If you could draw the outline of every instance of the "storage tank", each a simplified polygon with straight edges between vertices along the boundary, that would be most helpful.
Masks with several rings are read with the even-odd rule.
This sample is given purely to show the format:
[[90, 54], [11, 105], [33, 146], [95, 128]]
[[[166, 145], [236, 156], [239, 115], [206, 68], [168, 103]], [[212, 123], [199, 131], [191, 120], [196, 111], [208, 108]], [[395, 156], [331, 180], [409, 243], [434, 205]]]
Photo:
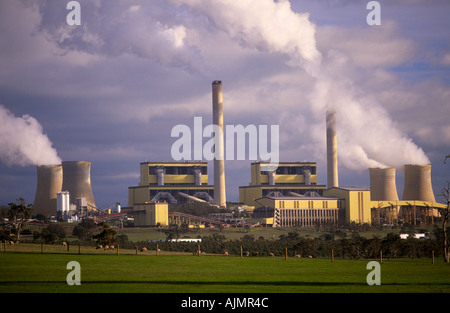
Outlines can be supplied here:
[[32, 213], [34, 215], [38, 214], [42, 214], [48, 217], [49, 216], [56, 214], [57, 208], [57, 194], [61, 191], [62, 181], [62, 164], [52, 164], [50, 165], [45, 165], [37, 166], [37, 186], [35, 198], [34, 203], [34, 209]]
[[370, 187], [371, 201], [395, 201], [399, 200], [398, 194], [396, 186], [396, 168], [369, 168], [370, 178]]
[[402, 200], [414, 200], [435, 202], [435, 198], [432, 187], [431, 178], [431, 164], [425, 165], [413, 165], [409, 164], [404, 166], [404, 180], [405, 180], [403, 196]]
[[58, 193], [57, 194], [57, 212], [62, 214], [63, 215], [68, 213], [70, 209], [70, 193], [67, 191], [62, 191]]
[[62, 185], [62, 189], [70, 192], [71, 203], [75, 204], [76, 198], [85, 198], [88, 205], [92, 207], [96, 207], [91, 185], [90, 172], [91, 162], [87, 161], [63, 161], [62, 164], [63, 176]]

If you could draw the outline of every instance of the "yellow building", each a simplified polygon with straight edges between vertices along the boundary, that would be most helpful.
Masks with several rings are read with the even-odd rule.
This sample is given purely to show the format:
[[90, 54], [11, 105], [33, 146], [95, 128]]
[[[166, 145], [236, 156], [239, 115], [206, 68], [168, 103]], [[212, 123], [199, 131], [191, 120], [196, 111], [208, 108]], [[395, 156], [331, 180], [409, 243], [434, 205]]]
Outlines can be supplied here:
[[304, 195], [308, 193], [313, 193], [320, 196], [327, 187], [323, 185], [317, 185], [316, 162], [280, 162], [277, 169], [273, 171], [266, 167], [271, 163], [261, 162], [256, 162], [251, 164], [251, 181], [248, 186], [239, 186], [239, 202], [251, 206], [258, 206], [256, 199], [268, 196], [295, 196]]
[[362, 188], [354, 187], [334, 187], [329, 189], [324, 192], [324, 196], [338, 197], [344, 199], [345, 203], [345, 218], [346, 222], [367, 223], [371, 223], [371, 212], [372, 204], [370, 194], [370, 190]]
[[350, 187], [334, 187], [323, 192], [324, 196], [309, 196], [285, 197], [267, 196], [256, 200], [258, 207], [254, 212], [254, 217], [269, 218], [273, 217], [273, 227], [307, 226], [326, 225], [335, 225], [346, 222], [367, 223], [371, 223], [371, 213], [372, 203], [370, 200], [370, 191], [365, 189]]
[[214, 195], [214, 187], [208, 184], [208, 173], [207, 162], [145, 162], [140, 164], [140, 180], [138, 186], [129, 187], [129, 206], [133, 207], [135, 203], [157, 202], [164, 201], [170, 204], [176, 204], [194, 201], [213, 203]]
[[148, 202], [146, 203], [135, 203], [131, 212], [134, 217], [134, 223], [136, 227], [151, 226], [158, 226], [156, 225], [164, 226], [169, 226], [168, 209], [168, 205], [166, 202], [162, 202], [152, 203]]
[[260, 208], [256, 210], [265, 210], [265, 215], [260, 217], [268, 219], [273, 216], [273, 227], [307, 226], [324, 225], [337, 225], [344, 217], [345, 211], [344, 204], [344, 200], [340, 198], [330, 197], [322, 197], [266, 197], [256, 200], [264, 209]]

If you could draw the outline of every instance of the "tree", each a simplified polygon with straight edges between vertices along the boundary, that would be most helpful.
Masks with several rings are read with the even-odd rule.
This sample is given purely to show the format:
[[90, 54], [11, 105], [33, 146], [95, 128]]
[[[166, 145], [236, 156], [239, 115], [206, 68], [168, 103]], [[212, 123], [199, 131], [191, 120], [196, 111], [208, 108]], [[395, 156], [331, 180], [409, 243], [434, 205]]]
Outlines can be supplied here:
[[25, 225], [26, 220], [30, 218], [31, 212], [33, 208], [31, 204], [27, 204], [23, 198], [18, 198], [16, 203], [9, 203], [10, 208], [8, 212], [8, 217], [16, 233], [18, 242], [20, 239], [20, 234], [22, 230]]
[[78, 237], [81, 240], [85, 240], [93, 236], [95, 231], [97, 230], [97, 225], [93, 219], [86, 218], [81, 221], [78, 225], [74, 227], [73, 231], [73, 235]]
[[442, 227], [443, 243], [443, 247], [444, 261], [448, 263], [450, 259], [450, 248], [448, 242], [447, 227], [447, 223], [449, 218], [450, 212], [450, 183], [447, 183], [447, 186], [442, 188], [440, 194], [443, 198], [446, 203], [446, 208], [439, 209], [439, 212], [442, 218]]
[[105, 223], [101, 223], [96, 224], [103, 229], [100, 233], [93, 236], [93, 238], [97, 240], [97, 244], [102, 245], [112, 245], [116, 243], [117, 242], [116, 235], [116, 231], [111, 228], [110, 227], [110, 226]]

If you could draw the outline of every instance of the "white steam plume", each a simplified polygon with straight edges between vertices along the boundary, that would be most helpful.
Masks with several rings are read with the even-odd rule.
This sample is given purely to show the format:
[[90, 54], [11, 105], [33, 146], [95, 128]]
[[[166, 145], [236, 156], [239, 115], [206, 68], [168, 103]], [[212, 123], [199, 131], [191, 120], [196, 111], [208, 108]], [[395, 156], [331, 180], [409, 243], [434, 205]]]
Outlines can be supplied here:
[[398, 129], [386, 111], [376, 100], [357, 89], [355, 81], [350, 73], [352, 65], [347, 56], [337, 51], [330, 50], [325, 56], [317, 49], [315, 36], [316, 26], [310, 22], [308, 14], [299, 14], [292, 11], [288, 0], [239, 0], [171, 0], [178, 5], [187, 5], [192, 9], [206, 15], [215, 27], [225, 32], [243, 46], [270, 52], [283, 53], [289, 55], [292, 64], [301, 65], [316, 81], [315, 87], [309, 97], [315, 118], [323, 124], [326, 110], [331, 107], [337, 111], [337, 123], [339, 154], [339, 160], [347, 167], [353, 169], [363, 169], [376, 166], [383, 167], [388, 166], [401, 167], [406, 163], [426, 164], [430, 161], [423, 151]]
[[34, 118], [28, 115], [24, 115], [21, 117], [16, 117], [7, 109], [0, 105], [0, 160], [9, 166], [14, 165], [24, 166], [33, 165], [58, 164], [62, 162], [58, 156], [57, 153], [48, 137], [43, 133], [43, 129], [39, 122]]

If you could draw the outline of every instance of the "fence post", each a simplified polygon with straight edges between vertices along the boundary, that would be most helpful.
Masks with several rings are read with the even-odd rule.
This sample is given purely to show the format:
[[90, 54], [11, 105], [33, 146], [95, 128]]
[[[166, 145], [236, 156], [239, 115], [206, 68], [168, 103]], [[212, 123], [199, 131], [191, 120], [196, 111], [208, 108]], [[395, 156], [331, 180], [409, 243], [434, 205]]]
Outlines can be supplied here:
[[331, 253], [331, 262], [334, 262], [334, 251], [332, 248]]
[[242, 259], [243, 255], [243, 250], [241, 245], [240, 247], [240, 256]]
[[434, 264], [434, 249], [432, 252], [432, 264]]
[[120, 250], [119, 243], [117, 245], [117, 255], [118, 257], [120, 252], [118, 251]]
[[382, 250], [380, 250], [380, 263], [382, 263]]
[[285, 260], [287, 260], [287, 246], [285, 249]]
[[43, 253], [43, 242], [41, 240], [41, 253]]

